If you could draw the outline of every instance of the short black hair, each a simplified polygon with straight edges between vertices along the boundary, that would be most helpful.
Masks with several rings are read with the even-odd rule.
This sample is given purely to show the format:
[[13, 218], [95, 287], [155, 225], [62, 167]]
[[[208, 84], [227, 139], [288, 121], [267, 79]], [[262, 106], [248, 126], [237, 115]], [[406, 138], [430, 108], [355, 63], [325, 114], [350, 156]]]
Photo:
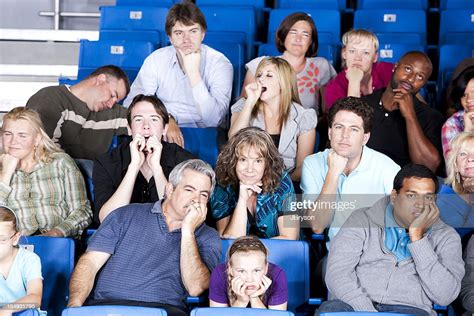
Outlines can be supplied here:
[[115, 78], [120, 81], [120, 80], [124, 81], [124, 82], [126, 89], [126, 94], [127, 96], [130, 91], [130, 83], [128, 78], [126, 74], [120, 67], [113, 65], [106, 65], [100, 67], [96, 69], [86, 77], [86, 79], [90, 78], [95, 77], [101, 74]]
[[328, 114], [328, 118], [329, 128], [331, 128], [335, 117], [338, 112], [344, 110], [353, 113], [362, 118], [363, 122], [364, 133], [368, 133], [372, 130], [373, 113], [374, 111], [372, 107], [364, 101], [359, 98], [355, 97], [346, 97], [336, 101], [330, 109]]
[[435, 186], [435, 193], [437, 193], [439, 189], [439, 183], [436, 175], [427, 167], [423, 165], [410, 163], [401, 168], [401, 169], [396, 175], [394, 179], [393, 185], [393, 189], [398, 193], [403, 186], [404, 180], [410, 178], [419, 178], [421, 179], [426, 178], [430, 179], [434, 182]]

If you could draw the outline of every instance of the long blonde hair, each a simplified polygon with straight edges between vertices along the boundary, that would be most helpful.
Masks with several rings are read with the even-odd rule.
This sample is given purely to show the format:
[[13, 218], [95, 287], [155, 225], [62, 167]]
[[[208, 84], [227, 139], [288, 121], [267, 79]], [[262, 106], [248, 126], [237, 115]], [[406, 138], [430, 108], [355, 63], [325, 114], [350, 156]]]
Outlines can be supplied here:
[[[227, 280], [229, 301], [235, 301], [237, 298], [237, 296], [232, 289], [232, 276], [230, 272], [231, 270], [231, 261], [233, 254], [239, 253], [260, 252], [264, 254], [265, 258], [265, 264], [268, 264], [268, 250], [258, 237], [254, 236], [243, 236], [236, 239], [229, 248], [227, 255]], [[262, 301], [265, 295], [265, 293], [260, 297]]]
[[3, 120], [3, 125], [1, 130], [1, 134], [3, 135], [5, 123], [10, 120], [12, 121], [23, 120], [27, 121], [36, 133], [40, 135], [40, 140], [38, 145], [35, 149], [35, 153], [34, 157], [35, 161], [47, 163], [51, 162], [53, 153], [58, 153], [62, 151], [49, 137], [44, 130], [43, 124], [40, 118], [38, 113], [34, 110], [29, 108], [23, 107], [16, 107], [4, 115]]
[[[256, 76], [261, 72], [263, 68], [269, 65], [274, 65], [276, 70], [276, 76], [280, 85], [280, 99], [279, 114], [280, 114], [278, 123], [280, 128], [282, 127], [289, 117], [291, 103], [294, 102], [301, 104], [297, 88], [297, 82], [296, 75], [292, 67], [285, 59], [277, 57], [266, 57], [261, 60], [256, 70]], [[263, 103], [264, 102], [259, 99], [252, 111], [252, 118], [255, 118], [262, 109]]]
[[445, 183], [450, 184], [455, 192], [459, 194], [467, 193], [463, 187], [461, 178], [460, 174], [456, 169], [456, 159], [462, 147], [468, 142], [474, 138], [474, 132], [462, 132], [457, 135], [452, 139], [451, 144], [451, 149], [448, 155], [446, 163], [447, 173], [447, 177]]

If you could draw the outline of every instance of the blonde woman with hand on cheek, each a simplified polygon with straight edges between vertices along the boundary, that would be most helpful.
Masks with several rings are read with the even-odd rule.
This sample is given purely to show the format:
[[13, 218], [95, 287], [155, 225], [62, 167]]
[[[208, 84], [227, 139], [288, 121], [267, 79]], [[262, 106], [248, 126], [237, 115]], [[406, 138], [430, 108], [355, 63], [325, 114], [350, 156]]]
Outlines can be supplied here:
[[230, 138], [240, 130], [249, 126], [259, 127], [269, 133], [284, 162], [286, 171], [290, 174], [293, 181], [299, 181], [301, 176], [301, 170], [304, 158], [313, 153], [316, 136], [315, 128], [317, 123], [316, 112], [312, 109], [305, 109], [300, 104], [294, 71], [287, 61], [282, 58], [270, 57], [263, 59], [258, 65], [256, 73], [256, 81], [246, 86], [247, 99], [241, 99], [232, 106], [231, 126], [229, 132]]
[[20, 230], [24, 236], [39, 235], [57, 237], [79, 237], [84, 229], [91, 223], [92, 212], [87, 196], [83, 177], [73, 159], [62, 151], [48, 136], [44, 130], [43, 125], [37, 112], [25, 107], [18, 107], [13, 109], [4, 116], [1, 132], [3, 144], [3, 153], [0, 157], [1, 164], [0, 171], [0, 204], [9, 206], [18, 216]]

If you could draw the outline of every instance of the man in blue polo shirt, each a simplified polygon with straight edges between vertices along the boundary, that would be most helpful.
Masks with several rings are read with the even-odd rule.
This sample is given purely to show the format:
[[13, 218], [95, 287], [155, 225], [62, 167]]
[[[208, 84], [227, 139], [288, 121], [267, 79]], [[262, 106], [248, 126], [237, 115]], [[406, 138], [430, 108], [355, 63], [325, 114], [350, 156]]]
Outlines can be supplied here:
[[[210, 272], [218, 265], [221, 255], [221, 243], [218, 232], [204, 224], [207, 212], [206, 204], [215, 184], [215, 173], [209, 165], [200, 160], [194, 159], [179, 163], [170, 174], [165, 190], [165, 201], [145, 204], [133, 204], [120, 208], [108, 215], [90, 241], [86, 252], [80, 259], [71, 277], [69, 306], [96, 305], [129, 305], [159, 307], [166, 309], [169, 315], [187, 315], [184, 302], [186, 295], [197, 296], [209, 287]], [[92, 295], [87, 299], [93, 287], [96, 275], [101, 268]]]
[[[368, 104], [355, 97], [347, 97], [337, 101], [330, 110], [328, 116], [329, 130], [328, 134], [332, 148], [309, 156], [304, 161], [302, 170], [301, 187], [306, 200], [313, 202], [309, 211], [312, 219], [311, 224], [314, 233], [322, 233], [326, 227], [331, 226], [329, 233], [330, 239], [334, 236], [338, 229], [355, 209], [370, 206], [384, 195], [389, 195], [392, 189], [393, 180], [400, 167], [387, 156], [365, 146], [370, 137], [373, 111]], [[344, 205], [344, 207], [335, 209], [333, 205]]]

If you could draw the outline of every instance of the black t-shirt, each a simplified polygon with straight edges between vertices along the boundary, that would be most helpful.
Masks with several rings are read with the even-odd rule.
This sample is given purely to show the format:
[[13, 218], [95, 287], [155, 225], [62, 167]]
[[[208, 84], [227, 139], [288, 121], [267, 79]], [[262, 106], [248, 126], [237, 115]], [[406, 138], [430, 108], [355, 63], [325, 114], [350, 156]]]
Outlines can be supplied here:
[[[98, 216], [100, 209], [115, 192], [124, 178], [131, 160], [131, 156], [129, 144], [133, 139], [128, 136], [121, 145], [113, 150], [98, 157], [94, 162], [93, 176], [94, 188], [94, 221], [98, 222]], [[187, 160], [196, 158], [193, 154], [173, 143], [169, 143], [162, 141], [163, 148], [160, 161], [165, 177], [168, 178], [170, 173], [175, 166], [180, 163]], [[156, 188], [154, 177], [148, 182], [140, 171], [135, 181], [130, 203], [151, 203], [159, 200]]]
[[[368, 103], [374, 110], [373, 125], [370, 138], [366, 146], [385, 154], [402, 167], [411, 162], [409, 154], [407, 133], [405, 120], [399, 109], [391, 112], [386, 111], [380, 103], [382, 95], [385, 90], [385, 88], [374, 91], [372, 95], [363, 96], [361, 99]], [[441, 129], [443, 122], [443, 116], [437, 111], [431, 108], [414, 97], [413, 99], [416, 116], [423, 132], [428, 139], [437, 149], [442, 158], [441, 133]]]

